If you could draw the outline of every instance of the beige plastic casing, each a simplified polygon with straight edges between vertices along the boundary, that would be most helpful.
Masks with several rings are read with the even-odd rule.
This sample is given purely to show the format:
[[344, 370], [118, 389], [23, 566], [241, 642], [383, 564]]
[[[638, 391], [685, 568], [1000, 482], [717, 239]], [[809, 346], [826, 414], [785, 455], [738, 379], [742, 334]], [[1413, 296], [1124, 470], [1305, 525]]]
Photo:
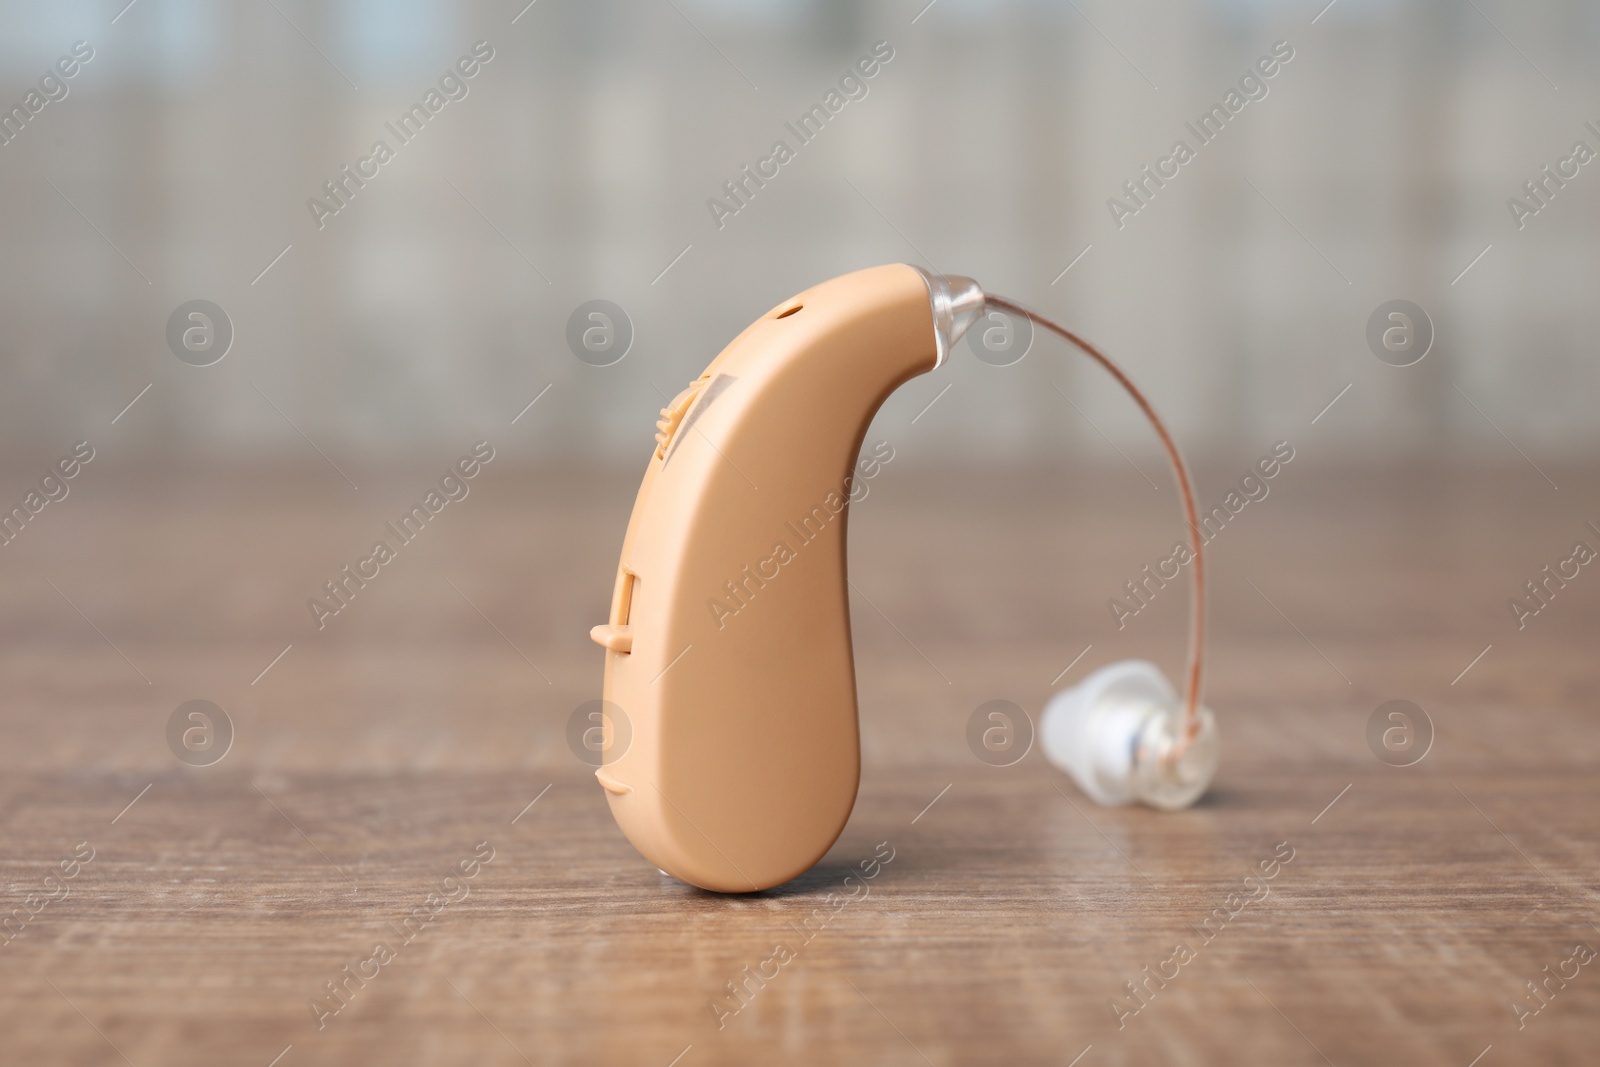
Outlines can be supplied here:
[[748, 893], [787, 882], [816, 863], [838, 838], [854, 805], [860, 768], [856, 694], [846, 577], [846, 524], [852, 481], [867, 426], [887, 395], [907, 379], [934, 368], [939, 357], [928, 281], [914, 267], [891, 264], [837, 277], [783, 302], [743, 331], [663, 413], [656, 450], [644, 476], [625, 536], [609, 621], [591, 632], [606, 649], [604, 697], [626, 717], [628, 728], [607, 730], [603, 766], [596, 772], [620, 828], [645, 859], [678, 879], [709, 890]]

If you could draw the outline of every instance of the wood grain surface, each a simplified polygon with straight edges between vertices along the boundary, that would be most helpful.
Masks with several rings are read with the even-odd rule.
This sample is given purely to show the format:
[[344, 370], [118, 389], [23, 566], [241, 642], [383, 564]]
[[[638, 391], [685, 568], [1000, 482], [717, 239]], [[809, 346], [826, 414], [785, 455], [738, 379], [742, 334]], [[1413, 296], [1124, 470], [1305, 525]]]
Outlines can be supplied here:
[[[986, 700], [1009, 699], [1036, 718], [1051, 691], [1116, 658], [1148, 656], [1172, 673], [1183, 656], [1185, 588], [1169, 585], [1119, 631], [1106, 602], [1178, 538], [1176, 498], [1129, 470], [942, 471], [892, 464], [850, 518], [864, 779], [852, 821], [827, 860], [797, 882], [756, 896], [713, 896], [666, 879], [632, 852], [566, 737], [572, 711], [599, 693], [601, 654], [586, 634], [603, 617], [638, 470], [548, 471], [489, 468], [319, 631], [305, 605], [436, 480], [435, 464], [358, 473], [359, 494], [326, 468], [218, 472], [93, 469], [0, 552], [3, 883], [8, 940], [0, 941], [0, 1063], [180, 1065], [451, 1064], [1274, 1064], [1589, 1064], [1600, 1041], [1600, 962], [1573, 963], [1576, 946], [1597, 946], [1600, 575], [1585, 567], [1520, 631], [1506, 602], [1600, 523], [1600, 470], [1488, 470], [1325, 469], [1303, 454], [1216, 537], [1209, 702], [1220, 718], [1224, 762], [1211, 795], [1184, 814], [1095, 807], [1035, 749], [1012, 767], [986, 766], [967, 748], [967, 719]], [[222, 706], [236, 734], [226, 757], [206, 767], [181, 764], [166, 741], [173, 709], [196, 698]], [[1386, 765], [1368, 745], [1368, 718], [1391, 699], [1413, 700], [1432, 723], [1431, 749], [1412, 767]], [[1201, 466], [1201, 494], [1218, 500], [1255, 457]]]

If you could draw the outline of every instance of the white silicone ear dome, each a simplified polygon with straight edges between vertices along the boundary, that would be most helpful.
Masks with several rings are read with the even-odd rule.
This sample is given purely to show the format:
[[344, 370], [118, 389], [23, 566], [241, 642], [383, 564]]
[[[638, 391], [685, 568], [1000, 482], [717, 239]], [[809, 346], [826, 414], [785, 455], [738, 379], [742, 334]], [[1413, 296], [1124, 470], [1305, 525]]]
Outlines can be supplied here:
[[1123, 805], [1135, 799], [1132, 790], [1132, 766], [1139, 733], [1152, 707], [1169, 706], [1176, 701], [1176, 693], [1154, 665], [1144, 661], [1124, 661], [1099, 668], [1080, 683], [1057, 693], [1046, 706], [1040, 729], [1040, 744], [1048, 759], [1069, 774], [1092, 799], [1107, 806]]
[[1217, 731], [1211, 710], [1199, 709], [1200, 732], [1178, 760], [1169, 756], [1179, 745], [1183, 725], [1179, 697], [1160, 670], [1147, 661], [1130, 660], [1111, 664], [1090, 674], [1084, 681], [1053, 696], [1042, 715], [1040, 743], [1048, 759], [1069, 774], [1091, 799], [1111, 807], [1137, 801], [1165, 810], [1178, 810], [1192, 805], [1211, 783], [1218, 761]]
[[1218, 735], [1212, 710], [1202, 706], [1197, 711], [1199, 730], [1191, 744], [1174, 760], [1169, 754], [1177, 748], [1183, 729], [1181, 709], [1174, 707], [1165, 713], [1151, 716], [1143, 726], [1134, 763], [1134, 793], [1141, 802], [1161, 810], [1176, 811], [1191, 807], [1208, 789], [1215, 775], [1219, 757]]

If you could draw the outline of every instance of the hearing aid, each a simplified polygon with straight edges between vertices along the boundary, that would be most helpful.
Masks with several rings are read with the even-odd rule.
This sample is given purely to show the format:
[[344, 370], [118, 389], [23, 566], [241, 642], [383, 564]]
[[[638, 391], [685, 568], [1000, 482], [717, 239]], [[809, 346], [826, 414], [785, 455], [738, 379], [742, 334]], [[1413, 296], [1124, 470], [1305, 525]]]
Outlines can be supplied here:
[[1044, 753], [1100, 804], [1140, 802], [1162, 809], [1186, 808], [1206, 790], [1218, 761], [1214, 715], [1198, 705], [1203, 653], [1203, 563], [1191, 487], [1178, 449], [1144, 397], [1117, 366], [1073, 333], [963, 277], [935, 275], [909, 265], [885, 265], [834, 278], [781, 303], [752, 323], [662, 410], [653, 448], [624, 538], [607, 622], [590, 631], [605, 651], [604, 706], [627, 717], [630, 742], [605, 729], [602, 764], [595, 772], [617, 824], [639, 852], [663, 872], [703, 889], [732, 893], [766, 890], [806, 872], [833, 846], [853, 808], [861, 769], [846, 565], [846, 527], [858, 456], [872, 416], [899, 384], [942, 365], [965, 332], [996, 308], [1029, 317], [1098, 360], [1127, 388], [1153, 422], [1173, 463], [1189, 521], [1195, 583], [1187, 685], [1182, 699], [1151, 663], [1132, 662], [1105, 667], [1050, 700], [1039, 728]]

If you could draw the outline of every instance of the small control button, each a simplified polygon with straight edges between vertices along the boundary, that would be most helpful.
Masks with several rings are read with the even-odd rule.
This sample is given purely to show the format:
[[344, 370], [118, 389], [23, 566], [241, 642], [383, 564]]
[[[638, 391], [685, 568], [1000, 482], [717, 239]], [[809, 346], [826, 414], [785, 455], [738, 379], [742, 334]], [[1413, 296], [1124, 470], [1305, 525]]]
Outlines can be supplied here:
[[595, 777], [606, 791], [615, 795], [626, 795], [633, 791], [632, 787], [608, 775], [602, 769], [595, 772]]
[[611, 651], [621, 653], [631, 653], [633, 637], [631, 625], [602, 624], [591, 628], [590, 635], [592, 640]]

